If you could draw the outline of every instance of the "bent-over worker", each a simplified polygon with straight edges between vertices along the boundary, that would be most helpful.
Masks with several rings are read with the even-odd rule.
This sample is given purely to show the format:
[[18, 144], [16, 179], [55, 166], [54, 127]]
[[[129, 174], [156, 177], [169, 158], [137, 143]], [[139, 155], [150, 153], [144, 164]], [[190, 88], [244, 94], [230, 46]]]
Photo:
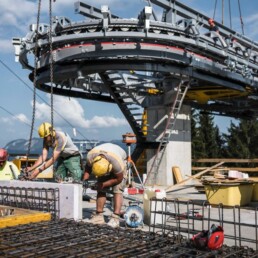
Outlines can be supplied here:
[[105, 143], [95, 147], [88, 153], [87, 158], [84, 175], [84, 180], [88, 180], [91, 172], [97, 177], [97, 195], [96, 212], [89, 221], [95, 224], [105, 224], [103, 213], [104, 206], [106, 202], [106, 192], [108, 188], [112, 187], [112, 192], [114, 196], [114, 208], [113, 213], [109, 222], [108, 221], [108, 225], [114, 227], [119, 227], [120, 215], [121, 210], [123, 202], [123, 193], [126, 183], [127, 174], [126, 173], [126, 161], [127, 155], [125, 151], [119, 146], [115, 144], [109, 143]]
[[[56, 131], [51, 125], [50, 123], [45, 122], [40, 125], [38, 129], [38, 133], [41, 138], [43, 138], [43, 149], [41, 155], [31, 167], [27, 168], [27, 172], [31, 172], [28, 179], [33, 179], [37, 177], [37, 175], [52, 165], [57, 162], [55, 171], [54, 172], [55, 179], [59, 182], [64, 180], [66, 178], [71, 178], [75, 181], [81, 181], [82, 174], [81, 165], [81, 156], [79, 151], [76, 145], [72, 141], [68, 134], [60, 131]], [[49, 151], [49, 147], [53, 149], [53, 153], [52, 157], [48, 160], [47, 159]]]

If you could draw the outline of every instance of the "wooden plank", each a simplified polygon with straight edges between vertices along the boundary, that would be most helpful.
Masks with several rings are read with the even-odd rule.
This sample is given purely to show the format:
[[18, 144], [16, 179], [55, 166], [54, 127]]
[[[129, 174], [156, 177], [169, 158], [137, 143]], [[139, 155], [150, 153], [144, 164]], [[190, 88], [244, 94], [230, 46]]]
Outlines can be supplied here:
[[216, 163], [220, 162], [229, 163], [258, 163], [258, 159], [224, 159], [220, 158], [208, 159], [202, 158], [204, 159], [193, 159], [192, 162], [207, 163]]
[[175, 178], [177, 184], [178, 183], [180, 182], [183, 181], [183, 179], [180, 168], [177, 166], [173, 166], [172, 168], [172, 172]]
[[224, 162], [219, 162], [219, 163], [209, 168], [205, 169], [205, 170], [198, 173], [192, 176], [191, 177], [186, 179], [182, 181], [177, 184], [170, 186], [166, 189], [165, 188], [166, 192], [168, 192], [174, 189], [175, 188], [180, 185], [184, 185], [187, 181], [198, 178], [200, 176], [204, 174], [217, 167], [221, 166]]
[[[258, 167], [252, 168], [248, 168], [244, 167], [246, 168], [238, 167], [221, 167], [223, 168], [218, 168], [210, 170], [211, 172], [215, 171], [232, 170], [236, 170], [242, 172], [258, 172]], [[192, 170], [195, 171], [207, 169], [209, 167], [192, 167]]]

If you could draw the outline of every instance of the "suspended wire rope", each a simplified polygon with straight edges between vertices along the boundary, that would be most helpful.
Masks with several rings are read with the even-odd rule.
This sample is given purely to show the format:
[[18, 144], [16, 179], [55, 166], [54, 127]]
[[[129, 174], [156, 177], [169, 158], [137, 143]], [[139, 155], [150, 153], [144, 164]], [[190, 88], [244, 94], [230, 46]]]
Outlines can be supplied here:
[[[34, 74], [33, 83], [33, 105], [32, 114], [31, 127], [29, 140], [27, 152], [26, 157], [26, 167], [28, 167], [31, 145], [33, 133], [35, 121], [35, 117], [36, 99], [36, 84], [37, 68], [37, 64], [38, 60], [37, 55], [35, 54], [34, 61], [34, 67], [33, 76]], [[37, 21], [36, 26], [35, 45], [35, 52], [36, 54], [38, 52], [38, 40], [39, 32], [38, 34], [40, 16], [41, 4], [41, 0], [39, 0], [38, 3]]]
[[[244, 24], [242, 14], [240, 0], [238, 0], [238, 5], [240, 21], [242, 33], [244, 36]], [[231, 0], [228, 0], [229, 12], [229, 19], [230, 27], [232, 30], [232, 19], [231, 4]], [[222, 24], [224, 24], [224, 0], [221, 0], [222, 6]], [[213, 19], [215, 19], [217, 6], [218, 1], [216, 0], [215, 1], [215, 2], [213, 14]]]
[[229, 6], [229, 17], [230, 27], [232, 30], [232, 22], [231, 9], [231, 0], [228, 0]]
[[[33, 91], [33, 89], [18, 75], [6, 64], [0, 59], [0, 63], [13, 75], [20, 81], [31, 91]], [[74, 125], [73, 125], [64, 117], [57, 111], [54, 108], [54, 112], [59, 116], [72, 128], [74, 128]], [[36, 93], [36, 96], [41, 100], [47, 105], [50, 106], [41, 96]], [[85, 137], [79, 130], [77, 130], [78, 134], [82, 136], [84, 140], [91, 141]]]
[[[31, 124], [28, 123], [18, 117], [2, 106], [0, 106], [0, 109], [4, 110], [4, 111], [13, 117], [14, 117], [14, 119], [18, 120], [28, 126], [31, 127]], [[34, 131], [36, 131], [35, 128]]]
[[213, 15], [213, 19], [215, 19], [216, 12], [217, 4], [217, 0], [215, 0], [215, 3]]
[[242, 17], [241, 8], [240, 4], [240, 0], [238, 0], [239, 13], [240, 17], [240, 21], [242, 30], [242, 34], [244, 35], [244, 25]]
[[221, 22], [224, 26], [224, 0], [222, 0], [222, 22]]
[[[51, 127], [52, 143], [56, 142], [55, 141], [54, 133], [54, 125], [53, 106], [53, 67], [53, 55], [52, 36], [52, 0], [49, 0], [49, 30], [48, 37], [49, 41], [49, 45], [50, 61], [49, 59], [50, 64], [49, 69], [50, 67], [50, 84], [51, 90], [50, 94], [51, 116]], [[52, 153], [52, 164], [54, 164], [54, 150]], [[53, 165], [53, 169], [55, 170], [55, 168]]]
[[51, 94], [50, 92], [51, 99], [50, 103], [51, 103], [51, 126], [52, 136], [53, 134], [54, 123], [53, 108], [53, 73], [53, 54], [52, 37], [52, 0], [49, 0], [49, 31], [48, 35], [49, 39], [49, 44], [50, 62], [50, 78]]

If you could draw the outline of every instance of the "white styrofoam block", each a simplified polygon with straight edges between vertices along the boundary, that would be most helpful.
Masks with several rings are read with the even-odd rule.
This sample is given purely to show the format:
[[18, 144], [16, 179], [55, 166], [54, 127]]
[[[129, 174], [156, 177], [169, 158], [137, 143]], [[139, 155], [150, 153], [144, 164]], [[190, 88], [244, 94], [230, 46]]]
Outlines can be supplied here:
[[27, 181], [11, 180], [9, 181], [0, 181], [0, 186], [14, 187], [18, 187], [23, 188], [21, 187], [30, 188], [44, 188], [48, 189], [52, 188], [54, 189], [58, 188], [59, 192], [60, 218], [69, 218], [73, 219], [78, 220], [82, 219], [82, 184], [62, 183], [39, 182], [33, 181]]

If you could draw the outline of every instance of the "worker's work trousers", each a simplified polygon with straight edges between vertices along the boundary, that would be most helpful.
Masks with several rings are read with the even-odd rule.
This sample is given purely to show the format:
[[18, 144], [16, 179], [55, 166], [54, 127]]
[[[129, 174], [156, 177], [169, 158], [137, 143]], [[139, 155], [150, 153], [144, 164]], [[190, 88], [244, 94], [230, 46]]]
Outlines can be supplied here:
[[61, 158], [58, 159], [56, 167], [55, 176], [56, 180], [58, 181], [63, 180], [66, 178], [73, 178], [73, 180], [80, 181], [82, 178], [82, 173], [80, 160], [80, 156], [79, 155], [77, 156], [73, 156], [65, 159]]

